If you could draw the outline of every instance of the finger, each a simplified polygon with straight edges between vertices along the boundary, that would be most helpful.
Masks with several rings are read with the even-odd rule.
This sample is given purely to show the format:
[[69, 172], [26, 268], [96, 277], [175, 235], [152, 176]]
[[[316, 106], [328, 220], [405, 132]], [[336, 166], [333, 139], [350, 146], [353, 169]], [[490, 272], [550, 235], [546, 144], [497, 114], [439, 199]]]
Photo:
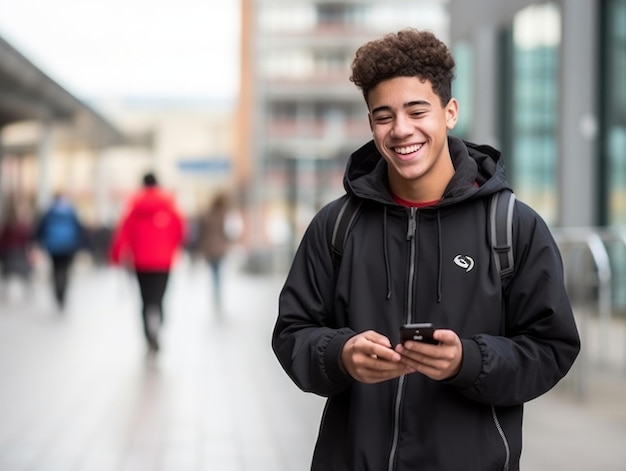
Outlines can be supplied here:
[[374, 358], [384, 360], [384, 361], [398, 363], [401, 359], [401, 355], [390, 347], [373, 344], [373, 347], [371, 356]]
[[389, 339], [385, 336], [375, 331], [371, 330], [363, 333], [363, 337], [371, 342], [388, 348], [391, 347], [391, 343]]
[[430, 357], [419, 355], [414, 355], [410, 356], [403, 356], [401, 362], [405, 367], [405, 368], [413, 370], [431, 377], [435, 376], [441, 372], [445, 367], [444, 363], [437, 359]]
[[403, 344], [399, 344], [395, 350], [399, 352], [402, 355], [409, 355], [415, 354], [433, 356], [437, 356], [440, 346], [438, 345], [434, 345], [422, 342], [412, 341], [407, 341]]
[[[396, 351], [400, 354], [402, 363], [410, 367], [415, 368], [422, 366], [423, 367], [437, 368], [441, 366], [441, 360], [437, 355], [437, 350], [435, 349], [432, 354], [427, 353], [426, 351], [421, 349], [422, 345], [418, 342], [416, 342], [415, 349], [411, 348], [407, 348], [401, 345], [397, 347]], [[429, 347], [433, 347], [431, 344]]]
[[457, 334], [453, 331], [448, 329], [438, 329], [433, 333], [433, 338], [438, 341], [442, 344], [451, 345], [455, 344], [457, 342], [458, 338]]
[[378, 360], [371, 365], [372, 367], [364, 367], [360, 370], [362, 381], [369, 383], [381, 382], [399, 377], [403, 375], [415, 372], [415, 370], [400, 363], [396, 363]]
[[459, 364], [458, 362], [452, 362], [451, 359], [446, 356], [436, 357], [416, 353], [407, 350], [407, 354], [402, 356], [401, 363], [414, 370], [429, 377], [434, 380], [440, 380], [452, 376], [458, 372]]

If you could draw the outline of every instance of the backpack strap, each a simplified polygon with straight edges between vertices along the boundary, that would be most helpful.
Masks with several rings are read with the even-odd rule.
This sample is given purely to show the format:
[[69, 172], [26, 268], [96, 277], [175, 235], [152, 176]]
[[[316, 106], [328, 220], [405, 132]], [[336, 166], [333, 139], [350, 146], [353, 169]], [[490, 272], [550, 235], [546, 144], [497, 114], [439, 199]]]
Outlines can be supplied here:
[[335, 274], [338, 271], [347, 237], [350, 229], [357, 215], [363, 200], [348, 196], [347, 195], [337, 215], [333, 229], [331, 240], [331, 253]]
[[509, 191], [501, 191], [492, 195], [489, 208], [490, 232], [491, 245], [496, 266], [502, 278], [503, 277], [512, 273], [515, 267], [514, 260], [512, 234], [512, 225], [513, 213], [515, 202], [515, 196], [513, 192]]

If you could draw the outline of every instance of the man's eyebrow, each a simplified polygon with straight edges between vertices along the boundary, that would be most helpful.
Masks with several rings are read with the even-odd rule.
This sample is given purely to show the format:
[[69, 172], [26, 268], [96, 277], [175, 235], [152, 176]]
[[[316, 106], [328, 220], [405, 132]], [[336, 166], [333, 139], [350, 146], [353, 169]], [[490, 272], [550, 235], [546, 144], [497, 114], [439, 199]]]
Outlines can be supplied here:
[[419, 106], [429, 106], [431, 105], [430, 102], [429, 102], [425, 100], [415, 100], [417, 101], [412, 101], [405, 104], [404, 107], [405, 108], [421, 105]]
[[377, 107], [371, 110], [370, 113], [373, 114], [384, 111], [391, 111], [391, 107], [384, 105], [383, 106]]
[[[425, 100], [414, 100], [416, 101], [411, 101], [404, 104], [402, 108], [409, 108], [413, 106], [430, 106], [429, 102]], [[371, 110], [370, 114], [374, 114], [378, 112], [387, 111], [391, 111], [391, 107], [387, 105], [382, 105], [384, 106], [377, 107]]]

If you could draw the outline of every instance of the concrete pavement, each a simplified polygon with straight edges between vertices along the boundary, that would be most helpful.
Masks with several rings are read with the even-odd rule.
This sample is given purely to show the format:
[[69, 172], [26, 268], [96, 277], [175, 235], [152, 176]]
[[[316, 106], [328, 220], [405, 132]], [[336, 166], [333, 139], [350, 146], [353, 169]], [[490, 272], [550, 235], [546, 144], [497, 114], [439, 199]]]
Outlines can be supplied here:
[[[155, 359], [146, 354], [139, 314], [139, 302], [134, 279], [123, 271], [76, 266], [65, 313], [55, 312], [44, 275], [36, 279], [25, 300], [13, 295], [0, 301], [0, 471], [110, 471], [151, 470], [288, 471], [308, 469], [323, 403], [322, 399], [299, 391], [281, 370], [270, 349], [270, 336], [276, 314], [276, 300], [284, 275], [248, 275], [242, 272], [234, 256], [225, 273], [224, 313], [221, 318], [212, 311], [209, 272], [201, 265], [181, 264], [173, 274], [166, 298], [166, 318], [161, 351]], [[523, 470], [624, 470], [626, 461], [626, 376], [613, 370], [591, 371], [593, 377], [585, 402], [575, 398], [573, 378], [526, 406]]]

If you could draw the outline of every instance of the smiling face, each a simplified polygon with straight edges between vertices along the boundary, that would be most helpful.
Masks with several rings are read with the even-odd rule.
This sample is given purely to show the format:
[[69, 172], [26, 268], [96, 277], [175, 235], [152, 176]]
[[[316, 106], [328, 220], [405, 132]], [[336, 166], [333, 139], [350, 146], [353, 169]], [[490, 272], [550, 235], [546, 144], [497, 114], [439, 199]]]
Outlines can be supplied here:
[[453, 98], [443, 107], [439, 96], [435, 94], [429, 81], [423, 81], [416, 77], [396, 77], [381, 82], [368, 93], [369, 121], [377, 148], [388, 164], [389, 182], [394, 194], [409, 201], [420, 202], [432, 201], [440, 199], [454, 172], [447, 141], [447, 131], [455, 126], [458, 113], [458, 104]]

